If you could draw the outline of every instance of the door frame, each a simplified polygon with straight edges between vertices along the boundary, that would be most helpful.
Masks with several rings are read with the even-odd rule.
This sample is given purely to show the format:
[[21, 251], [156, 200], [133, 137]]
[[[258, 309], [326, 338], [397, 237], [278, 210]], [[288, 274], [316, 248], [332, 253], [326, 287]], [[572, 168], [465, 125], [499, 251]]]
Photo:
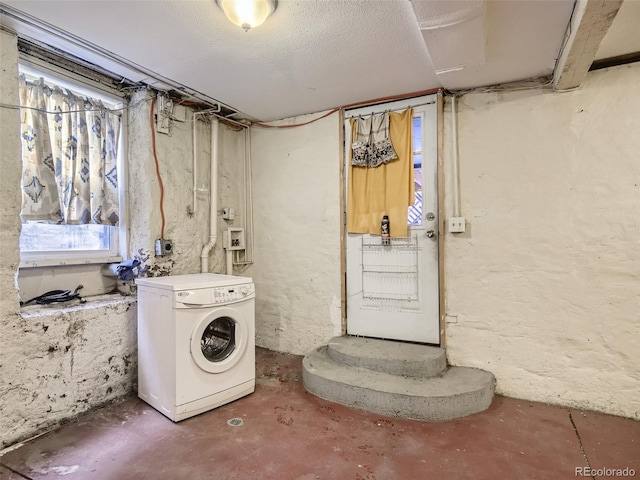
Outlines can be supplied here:
[[[446, 345], [445, 300], [445, 274], [444, 263], [445, 245], [444, 238], [446, 223], [444, 213], [444, 100], [443, 91], [441, 89], [436, 92], [437, 130], [437, 199], [438, 237], [437, 241], [438, 251], [438, 277], [439, 299], [440, 345], [443, 349]], [[347, 332], [347, 319], [346, 314], [347, 310], [346, 287], [347, 283], [346, 258], [346, 225], [347, 221], [346, 200], [346, 170], [344, 124], [345, 112], [342, 108], [339, 113], [339, 143], [340, 179], [341, 183], [340, 194], [340, 206], [343, 218], [340, 227], [340, 250], [341, 286], [341, 335], [345, 336]], [[371, 105], [380, 104], [380, 102], [372, 102]], [[401, 100], [401, 98], [394, 98], [393, 100]], [[368, 106], [364, 104], [360, 106]]]

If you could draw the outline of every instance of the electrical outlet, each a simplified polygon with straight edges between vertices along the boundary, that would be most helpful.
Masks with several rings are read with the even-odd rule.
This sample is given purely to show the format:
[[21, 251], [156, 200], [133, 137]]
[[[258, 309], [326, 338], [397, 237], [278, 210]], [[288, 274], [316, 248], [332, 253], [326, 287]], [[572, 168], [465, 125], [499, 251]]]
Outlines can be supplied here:
[[449, 232], [452, 233], [464, 233], [465, 231], [465, 218], [463, 217], [450, 217], [449, 220]]
[[173, 248], [172, 241], [167, 239], [157, 239], [155, 243], [155, 256], [166, 256], [172, 254]]

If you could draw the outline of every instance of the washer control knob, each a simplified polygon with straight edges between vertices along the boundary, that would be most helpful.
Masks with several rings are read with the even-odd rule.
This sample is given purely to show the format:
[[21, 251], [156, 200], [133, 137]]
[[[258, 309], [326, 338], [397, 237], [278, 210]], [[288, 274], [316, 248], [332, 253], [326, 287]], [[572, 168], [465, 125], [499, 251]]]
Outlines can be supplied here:
[[240, 287], [240, 292], [242, 296], [247, 296], [249, 292], [249, 291], [248, 287], [244, 286], [241, 286], [243, 287]]

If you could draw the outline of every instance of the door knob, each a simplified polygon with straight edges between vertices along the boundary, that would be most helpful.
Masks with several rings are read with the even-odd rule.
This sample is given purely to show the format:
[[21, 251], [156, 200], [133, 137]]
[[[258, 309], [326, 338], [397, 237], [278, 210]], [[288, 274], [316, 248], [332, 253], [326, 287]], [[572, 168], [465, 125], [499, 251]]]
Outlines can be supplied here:
[[436, 232], [433, 230], [427, 230], [426, 235], [429, 238], [434, 238], [436, 236]]

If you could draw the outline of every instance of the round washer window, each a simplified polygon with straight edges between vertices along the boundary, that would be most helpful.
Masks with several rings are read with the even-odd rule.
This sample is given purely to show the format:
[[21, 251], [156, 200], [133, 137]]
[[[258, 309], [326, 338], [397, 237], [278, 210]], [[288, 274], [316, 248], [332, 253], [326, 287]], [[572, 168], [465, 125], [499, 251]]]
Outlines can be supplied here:
[[201, 349], [205, 358], [211, 362], [219, 362], [227, 358], [235, 349], [235, 335], [236, 326], [234, 321], [228, 317], [220, 317], [210, 322], [204, 330], [201, 339]]

